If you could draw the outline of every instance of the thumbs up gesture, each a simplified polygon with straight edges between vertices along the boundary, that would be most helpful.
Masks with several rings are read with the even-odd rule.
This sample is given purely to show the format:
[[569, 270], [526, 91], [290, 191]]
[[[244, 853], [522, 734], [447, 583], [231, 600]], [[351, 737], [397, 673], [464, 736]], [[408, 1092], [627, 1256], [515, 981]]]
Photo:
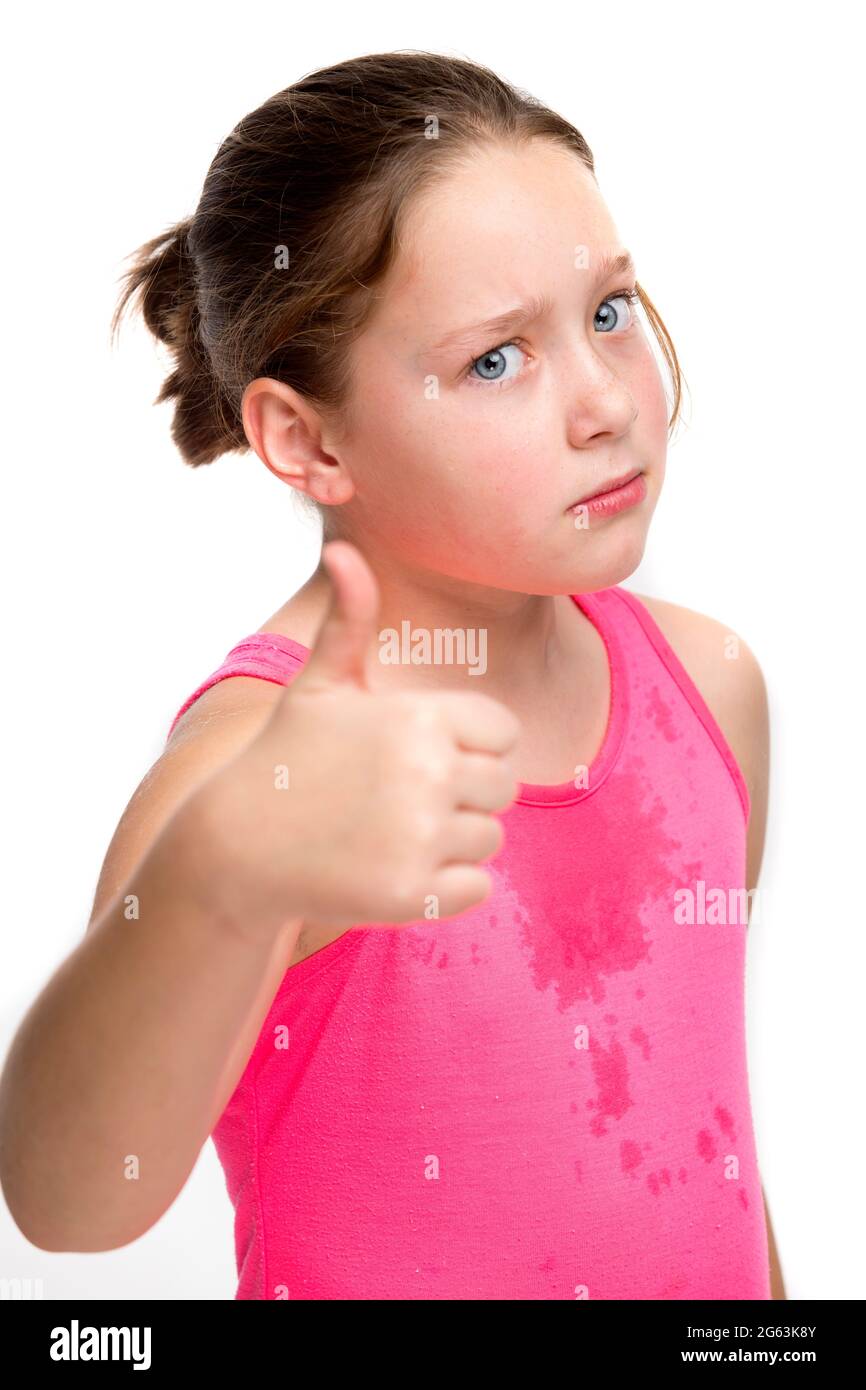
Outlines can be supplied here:
[[346, 928], [367, 923], [401, 924], [422, 919], [432, 896], [437, 917], [448, 918], [484, 901], [492, 882], [480, 863], [500, 850], [504, 829], [494, 813], [512, 803], [518, 788], [507, 758], [520, 732], [519, 721], [503, 704], [479, 692], [372, 693], [365, 677], [365, 660], [378, 637], [379, 587], [372, 571], [355, 545], [338, 539], [327, 544], [321, 553], [333, 585], [332, 601], [305, 666], [289, 684], [254, 739], [216, 775], [223, 804], [231, 804], [232, 870], [253, 930], [274, 935], [289, 917]]

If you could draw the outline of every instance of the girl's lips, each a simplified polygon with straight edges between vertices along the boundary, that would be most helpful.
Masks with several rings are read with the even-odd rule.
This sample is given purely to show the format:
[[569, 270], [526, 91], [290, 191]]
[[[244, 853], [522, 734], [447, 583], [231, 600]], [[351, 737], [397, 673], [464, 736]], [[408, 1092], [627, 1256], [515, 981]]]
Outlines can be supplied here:
[[588, 513], [597, 516], [605, 516], [612, 515], [638, 503], [644, 499], [647, 491], [644, 473], [638, 473], [627, 482], [608, 491], [596, 495], [572, 506], [568, 510], [575, 515], [584, 507]]

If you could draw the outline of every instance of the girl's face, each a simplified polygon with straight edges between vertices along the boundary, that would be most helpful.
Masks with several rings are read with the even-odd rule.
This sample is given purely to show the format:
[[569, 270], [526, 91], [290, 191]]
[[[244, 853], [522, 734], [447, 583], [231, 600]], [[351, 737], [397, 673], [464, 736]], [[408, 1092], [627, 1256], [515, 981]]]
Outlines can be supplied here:
[[[604, 261], [625, 251], [593, 178], [577, 157], [541, 139], [521, 148], [491, 147], [411, 204], [403, 225], [400, 252], [385, 281], [371, 319], [352, 347], [353, 388], [342, 437], [322, 443], [352, 479], [353, 493], [335, 516], [341, 533], [404, 564], [490, 587], [534, 594], [580, 593], [616, 584], [637, 568], [664, 475], [668, 419], [663, 383], [646, 332], [623, 293], [635, 287], [634, 271], [607, 268]], [[639, 469], [647, 487], [643, 500], [615, 514], [571, 513], [569, 507]], [[544, 300], [506, 324], [482, 326], [530, 300]]]

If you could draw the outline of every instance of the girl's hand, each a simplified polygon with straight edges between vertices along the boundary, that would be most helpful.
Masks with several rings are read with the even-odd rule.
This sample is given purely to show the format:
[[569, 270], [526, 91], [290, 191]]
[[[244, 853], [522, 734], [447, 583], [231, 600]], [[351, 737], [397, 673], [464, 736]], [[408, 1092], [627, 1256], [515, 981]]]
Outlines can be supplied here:
[[519, 735], [519, 721], [502, 703], [480, 693], [372, 693], [365, 678], [364, 659], [377, 632], [379, 592], [375, 577], [358, 549], [344, 540], [327, 543], [322, 553], [334, 586], [333, 601], [304, 669], [291, 683], [254, 739], [208, 783], [205, 792], [222, 807], [217, 821], [230, 863], [231, 891], [243, 929], [271, 935], [289, 918], [346, 928], [366, 923], [407, 923], [430, 916], [448, 918], [484, 901], [492, 882], [480, 863], [500, 850], [504, 830], [494, 813], [512, 802], [518, 787], [506, 757]]

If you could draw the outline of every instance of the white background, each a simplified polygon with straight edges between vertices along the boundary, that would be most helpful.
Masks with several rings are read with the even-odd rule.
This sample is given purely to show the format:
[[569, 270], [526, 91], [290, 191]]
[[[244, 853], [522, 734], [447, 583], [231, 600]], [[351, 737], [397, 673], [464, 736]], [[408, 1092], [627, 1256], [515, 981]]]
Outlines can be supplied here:
[[[4, 1052], [27, 1006], [84, 932], [103, 855], [128, 798], [162, 748], [175, 709], [239, 638], [258, 627], [306, 578], [318, 560], [319, 534], [252, 452], [185, 469], [169, 440], [170, 406], [152, 407], [166, 366], [142, 327], [127, 326], [113, 350], [107, 332], [126, 255], [193, 209], [217, 145], [244, 114], [309, 71], [365, 52], [423, 47], [480, 61], [564, 113], [588, 139], [608, 206], [675, 341], [690, 387], [643, 564], [625, 585], [713, 615], [746, 640], [761, 660], [770, 694], [774, 744], [762, 922], [750, 930], [747, 989], [749, 1062], [758, 1153], [791, 1298], [863, 1298], [863, 782], [863, 376], [861, 51], [843, 4], [466, 5], [151, 4], [15, 7], [3, 88], [4, 440], [5, 868], [0, 1040]], [[0, 1203], [0, 1277], [42, 1278], [45, 1297], [232, 1299], [235, 1287], [230, 1204], [211, 1142], [182, 1193], [152, 1232], [120, 1252], [51, 1255], [28, 1244]]]

